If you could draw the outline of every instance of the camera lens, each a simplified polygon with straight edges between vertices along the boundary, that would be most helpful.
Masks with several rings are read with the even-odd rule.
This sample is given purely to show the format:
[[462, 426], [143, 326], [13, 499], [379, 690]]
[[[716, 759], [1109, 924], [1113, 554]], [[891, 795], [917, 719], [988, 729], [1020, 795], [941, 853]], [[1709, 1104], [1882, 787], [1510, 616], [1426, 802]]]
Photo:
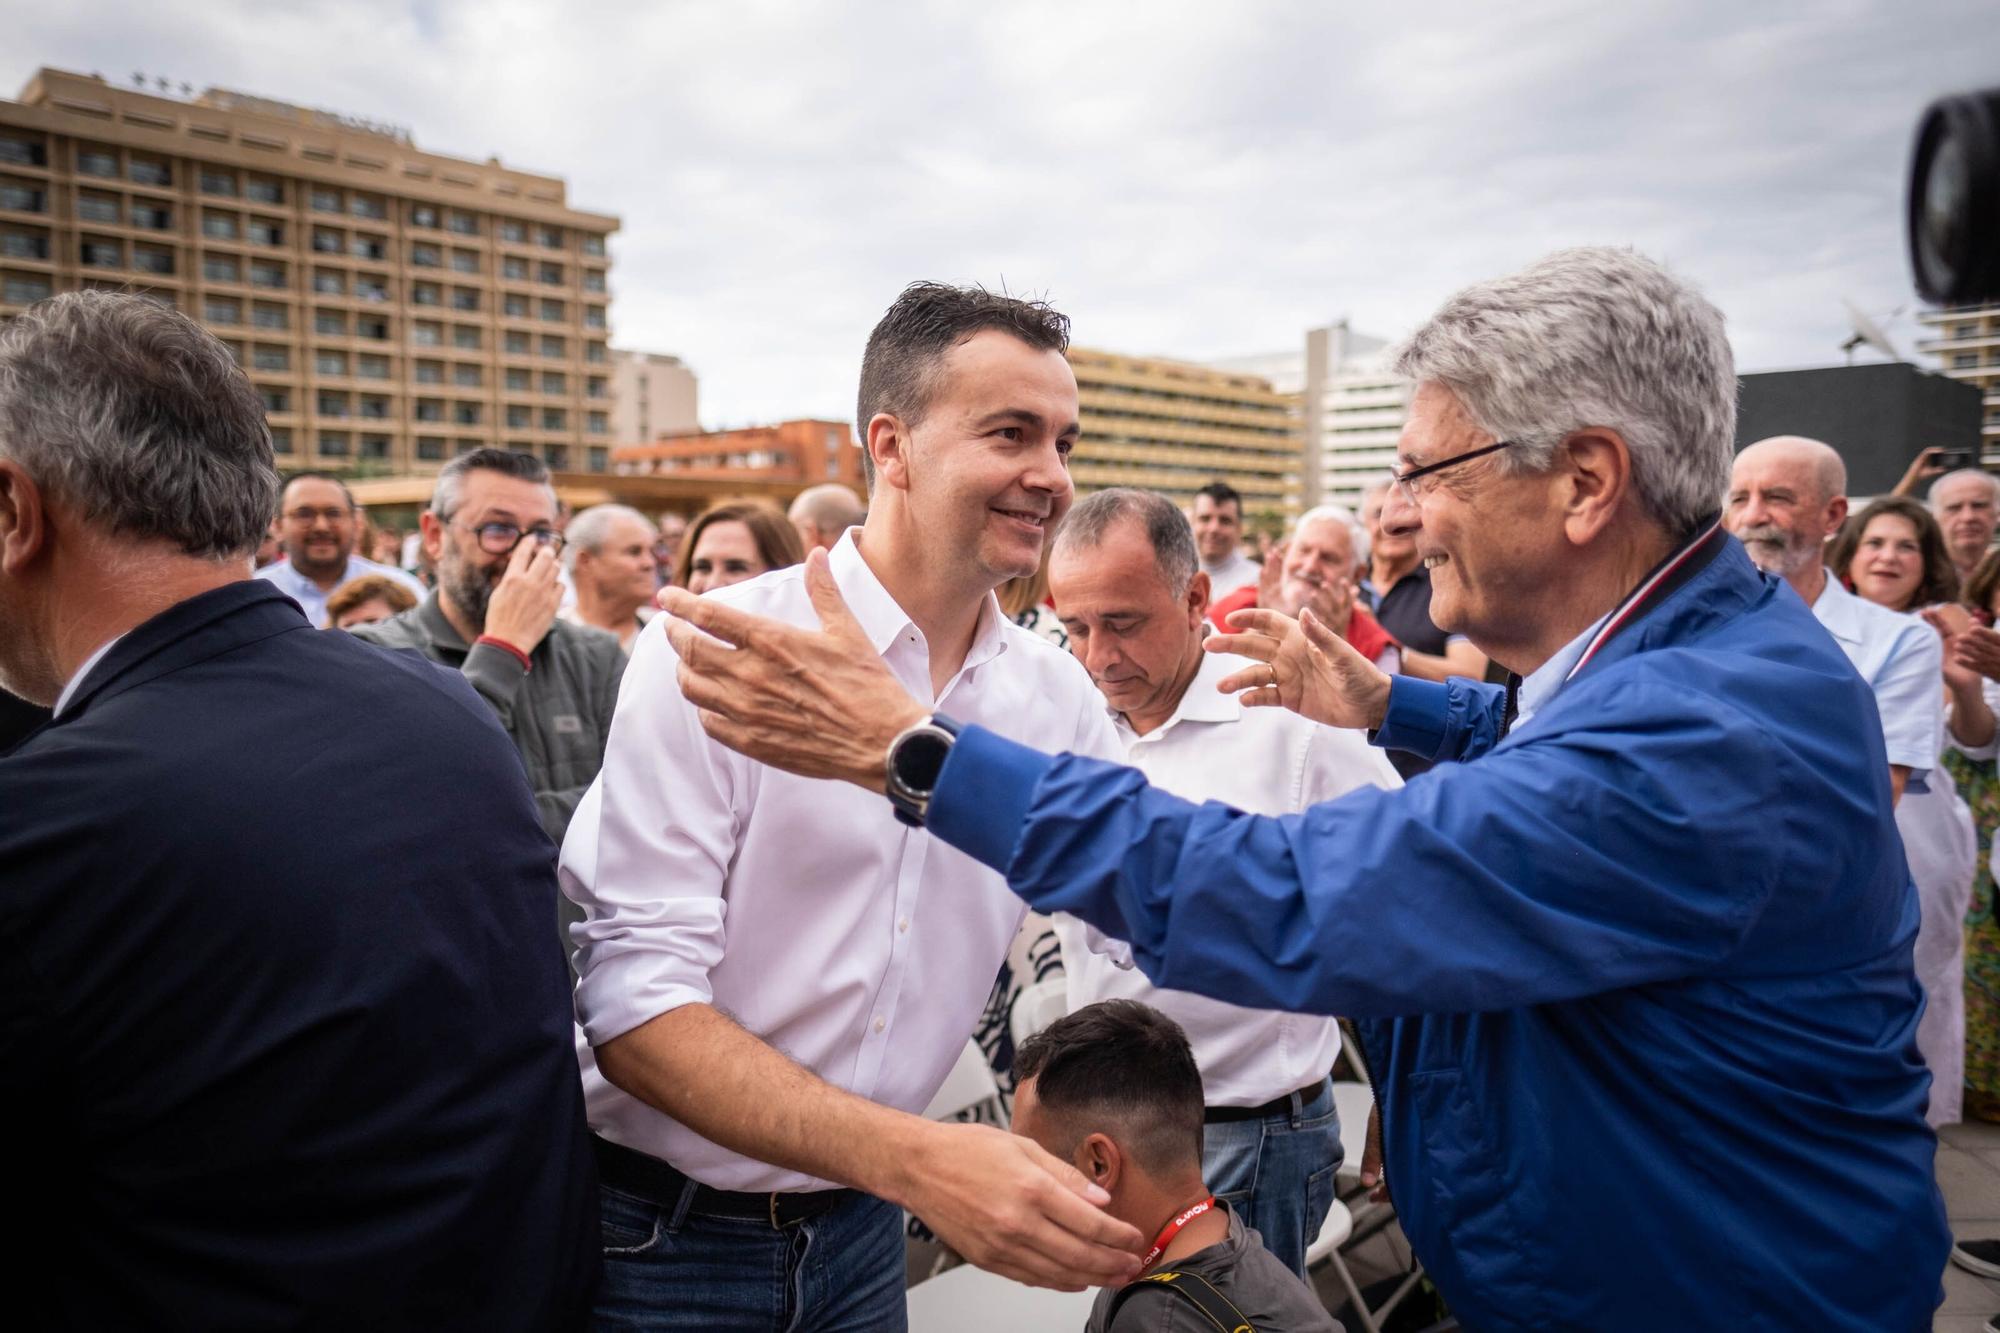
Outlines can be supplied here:
[[1933, 304], [1958, 305], [2000, 299], [2000, 143], [2000, 89], [1938, 100], [1926, 111], [1920, 123], [1912, 167], [1906, 218], [1911, 261], [1918, 291]]

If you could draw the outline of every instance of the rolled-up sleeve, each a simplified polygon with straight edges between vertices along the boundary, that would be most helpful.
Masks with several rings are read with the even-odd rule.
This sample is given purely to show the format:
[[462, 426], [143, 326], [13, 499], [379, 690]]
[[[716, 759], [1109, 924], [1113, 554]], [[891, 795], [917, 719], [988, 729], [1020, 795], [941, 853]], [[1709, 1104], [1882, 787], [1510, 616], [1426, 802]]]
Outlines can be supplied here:
[[577, 952], [576, 1014], [591, 1045], [600, 1045], [660, 1015], [687, 1004], [711, 1002], [710, 972], [723, 956], [725, 940], [724, 884], [736, 841], [735, 789], [740, 776], [731, 758], [708, 738], [676, 684], [677, 658], [658, 622], [638, 638], [612, 721], [603, 767], [572, 818], [559, 863], [562, 890], [583, 910], [584, 919], [571, 928]]
[[1937, 765], [1938, 741], [1943, 718], [1942, 645], [1936, 632], [1923, 622], [1914, 618], [1899, 633], [1892, 652], [1873, 682], [1889, 763], [1922, 772]]

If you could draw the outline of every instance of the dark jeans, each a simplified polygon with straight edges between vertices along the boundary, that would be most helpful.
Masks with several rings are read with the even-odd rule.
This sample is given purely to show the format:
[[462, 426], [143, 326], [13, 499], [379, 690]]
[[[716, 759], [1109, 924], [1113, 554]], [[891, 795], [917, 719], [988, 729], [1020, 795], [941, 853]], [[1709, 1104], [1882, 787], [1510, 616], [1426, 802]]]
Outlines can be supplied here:
[[1303, 1277], [1305, 1251], [1317, 1237], [1336, 1194], [1336, 1172], [1344, 1157], [1330, 1080], [1309, 1098], [1294, 1097], [1290, 1109], [1255, 1119], [1205, 1125], [1203, 1167], [1206, 1187], [1230, 1204], [1247, 1225], [1260, 1233], [1266, 1247], [1291, 1269]]
[[592, 1327], [605, 1330], [799, 1331], [817, 1333], [897, 1333], [907, 1326], [902, 1213], [882, 1200], [860, 1195], [819, 1217], [775, 1228], [765, 1221], [692, 1215], [685, 1208], [667, 1209], [605, 1186], [600, 1189], [604, 1263]]

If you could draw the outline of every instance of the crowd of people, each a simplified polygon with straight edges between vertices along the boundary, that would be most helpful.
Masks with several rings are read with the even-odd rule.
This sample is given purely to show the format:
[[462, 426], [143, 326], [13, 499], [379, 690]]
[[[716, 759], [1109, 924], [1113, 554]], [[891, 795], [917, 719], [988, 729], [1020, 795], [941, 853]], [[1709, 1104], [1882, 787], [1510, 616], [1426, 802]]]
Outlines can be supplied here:
[[[901, 1328], [910, 1226], [992, 1273], [1041, 1286], [1102, 1285], [1091, 1328], [1332, 1328], [1305, 1274], [1344, 1160], [1330, 1074], [1344, 1058], [1375, 1074], [1381, 1139], [1363, 1174], [1392, 1193], [1413, 1248], [1466, 1328], [1926, 1327], [1949, 1243], [1931, 1167], [1935, 1125], [2000, 1115], [2000, 934], [1988, 848], [2000, 814], [1999, 481], [1917, 459], [1903, 489], [1850, 514], [1840, 455], [1796, 436], [1733, 449], [1734, 373], [1719, 313], [1683, 281], [1630, 252], [1582, 249], [1459, 293], [1399, 353], [1416, 393], [1394, 471], [1349, 508], [1312, 507], [1254, 559], [1241, 496], [1218, 480], [1188, 508], [1137, 488], [1074, 497], [1066, 461], [1081, 432], [1066, 318], [1045, 304], [925, 282], [904, 291], [868, 339], [857, 408], [869, 495], [816, 485], [790, 505], [729, 500], [691, 517], [606, 504], [567, 514], [537, 458], [485, 447], [447, 462], [412, 534], [374, 529], [338, 476], [276, 473], [256, 394], [210, 334], [143, 298], [83, 292], [38, 304], [0, 332], [0, 681], [24, 701], [1, 742], [0, 1067], [46, 1225], [29, 1237], [33, 1318], [52, 1327]], [[921, 1114], [971, 1041], [993, 1068], [1002, 1122]], [[1016, 1048], [1016, 1001], [1059, 977], [1068, 1014]]]

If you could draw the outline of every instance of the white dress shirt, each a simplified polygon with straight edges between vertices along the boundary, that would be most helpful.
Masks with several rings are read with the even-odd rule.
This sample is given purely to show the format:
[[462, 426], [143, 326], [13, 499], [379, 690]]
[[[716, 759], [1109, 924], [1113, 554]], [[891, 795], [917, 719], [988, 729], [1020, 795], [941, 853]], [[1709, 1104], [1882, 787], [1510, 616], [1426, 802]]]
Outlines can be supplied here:
[[89, 674], [124, 636], [122, 633], [114, 636], [96, 648], [81, 664], [62, 689], [53, 707], [51, 717], [60, 717]]
[[1226, 558], [1213, 564], [1203, 560], [1201, 568], [1209, 577], [1211, 603], [1242, 587], [1257, 584], [1262, 572], [1262, 565], [1247, 557], [1238, 546]]
[[1875, 694], [1890, 764], [1908, 767], [1917, 780], [1937, 764], [1943, 721], [1942, 646], [1938, 634], [1919, 617], [1887, 610], [1848, 591], [1829, 572], [1824, 588], [1812, 607], [1815, 617], [1829, 631]]
[[[936, 1093], [973, 1030], [1026, 909], [996, 872], [895, 818], [885, 798], [845, 783], [796, 777], [746, 759], [709, 739], [676, 684], [676, 658], [659, 621], [641, 632], [624, 678], [602, 769], [570, 823], [560, 862], [562, 890], [585, 910], [577, 927], [579, 1055], [591, 1127], [613, 1142], [644, 1152], [715, 1188], [759, 1192], [822, 1189], [826, 1182], [731, 1152], [606, 1082], [589, 1049], [687, 1003], [710, 1003], [827, 1082], [892, 1107], [919, 1113]], [[1117, 759], [1120, 748], [1088, 674], [1064, 652], [1009, 622], [989, 595], [965, 663], [934, 700], [951, 717], [1044, 748]], [[933, 700], [925, 638], [863, 561], [851, 532], [830, 551], [830, 568], [849, 607], [888, 666], [917, 699]], [[799, 565], [706, 594], [716, 601], [795, 624], [817, 626]]]
[[[1368, 784], [1393, 789], [1402, 782], [1384, 753], [1355, 731], [1327, 728], [1279, 708], [1247, 708], [1215, 687], [1224, 676], [1252, 665], [1248, 658], [1206, 653], [1198, 673], [1167, 722], [1142, 737], [1117, 718], [1117, 734], [1127, 748], [1126, 760], [1162, 790], [1192, 800], [1222, 802], [1252, 814], [1291, 814]], [[1156, 988], [1142, 975], [1093, 950], [1094, 932], [1073, 917], [1057, 916], [1071, 1011], [1104, 999], [1140, 1000], [1165, 1012], [1183, 1027], [1195, 1054], [1209, 1106], [1257, 1106], [1327, 1075], [1339, 1048], [1338, 1024], [1331, 1018], [1248, 1009], [1187, 993]]]
[[326, 604], [331, 592], [348, 582], [366, 575], [383, 575], [407, 588], [421, 601], [428, 593], [419, 580], [405, 571], [351, 554], [341, 577], [331, 590], [322, 590], [316, 582], [304, 574], [288, 560], [279, 561], [256, 570], [254, 576], [271, 582], [297, 602], [314, 628], [326, 628]]

